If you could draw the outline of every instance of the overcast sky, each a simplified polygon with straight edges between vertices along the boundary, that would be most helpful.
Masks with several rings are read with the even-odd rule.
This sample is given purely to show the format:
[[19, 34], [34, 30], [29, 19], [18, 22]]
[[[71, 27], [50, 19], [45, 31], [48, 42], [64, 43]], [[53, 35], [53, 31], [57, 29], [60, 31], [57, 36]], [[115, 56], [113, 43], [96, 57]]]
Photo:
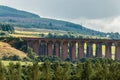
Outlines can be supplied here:
[[55, 19], [60, 19], [70, 21], [76, 23], [81, 24], [89, 28], [100, 31], [113, 32], [120, 32], [120, 0], [0, 0], [0, 4], [23, 10], [35, 13], [41, 16], [42, 17], [47, 17]]

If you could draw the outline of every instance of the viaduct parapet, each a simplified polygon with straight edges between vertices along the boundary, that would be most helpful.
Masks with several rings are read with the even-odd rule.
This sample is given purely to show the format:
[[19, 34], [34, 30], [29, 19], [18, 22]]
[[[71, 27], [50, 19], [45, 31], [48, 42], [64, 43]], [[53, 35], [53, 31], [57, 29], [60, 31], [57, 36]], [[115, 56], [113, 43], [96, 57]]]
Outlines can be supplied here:
[[[104, 57], [110, 59], [114, 55], [114, 59], [120, 60], [120, 40], [103, 39], [70, 39], [54, 38], [22, 38], [26, 41], [27, 45], [27, 46], [31, 47], [36, 54], [44, 56], [55, 56], [63, 60], [67, 60], [65, 59], [69, 58], [74, 61], [75, 60], [79, 59], [87, 57], [86, 58], [100, 57], [98, 58], [100, 58]], [[115, 47], [114, 54], [112, 52], [112, 48], [110, 47], [114, 45]], [[102, 51], [103, 47], [102, 49], [103, 44], [105, 47], [105, 52], [103, 55], [103, 49]], [[96, 46], [94, 50], [93, 48], [93, 43]], [[85, 49], [85, 45], [86, 43], [86, 47]]]

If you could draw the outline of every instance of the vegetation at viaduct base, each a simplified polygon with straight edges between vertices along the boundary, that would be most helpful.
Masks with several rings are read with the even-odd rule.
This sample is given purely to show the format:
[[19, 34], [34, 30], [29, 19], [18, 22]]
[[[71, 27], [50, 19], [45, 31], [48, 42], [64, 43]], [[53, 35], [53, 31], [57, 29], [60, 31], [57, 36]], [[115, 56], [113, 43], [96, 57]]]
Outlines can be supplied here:
[[21, 65], [21, 63], [14, 63], [10, 62], [8, 66], [4, 66], [4, 65], [1, 61], [0, 64], [0, 80], [119, 80], [120, 78], [120, 62], [118, 61], [109, 60], [105, 59], [98, 59], [90, 60], [92, 59], [87, 59], [83, 61], [79, 61], [72, 63], [73, 62], [57, 61], [51, 62], [47, 60], [43, 63], [42, 64], [38, 64], [38, 62], [33, 62], [32, 64], [26, 65]]

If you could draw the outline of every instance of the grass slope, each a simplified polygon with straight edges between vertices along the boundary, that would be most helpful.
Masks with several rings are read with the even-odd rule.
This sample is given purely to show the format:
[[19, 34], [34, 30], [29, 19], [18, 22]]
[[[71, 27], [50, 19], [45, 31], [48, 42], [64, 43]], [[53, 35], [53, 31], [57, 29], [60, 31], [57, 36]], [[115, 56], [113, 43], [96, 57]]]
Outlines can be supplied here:
[[10, 56], [17, 55], [21, 58], [24, 58], [28, 56], [23, 52], [16, 49], [12, 47], [8, 44], [3, 42], [0, 42], [0, 58], [2, 58], [4, 56]]

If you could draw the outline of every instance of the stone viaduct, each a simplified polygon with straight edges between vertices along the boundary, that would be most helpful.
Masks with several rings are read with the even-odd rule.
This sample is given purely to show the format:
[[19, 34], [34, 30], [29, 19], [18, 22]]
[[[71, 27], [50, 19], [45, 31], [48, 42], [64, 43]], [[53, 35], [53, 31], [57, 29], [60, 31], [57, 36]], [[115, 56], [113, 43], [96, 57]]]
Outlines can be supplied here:
[[[113, 44], [115, 47], [115, 55], [114, 53], [115, 59], [119, 60], [120, 58], [120, 40], [103, 39], [73, 39], [67, 38], [69, 39], [55, 38], [24, 38], [25, 42], [26, 40], [27, 46], [31, 47], [36, 54], [46, 56], [55, 56], [63, 60], [67, 60], [65, 59], [69, 58], [74, 61], [75, 60], [83, 58], [87, 57], [86, 58], [100, 57], [98, 58], [100, 58], [104, 57], [109, 59], [112, 58], [112, 54], [111, 47]], [[105, 45], [105, 53], [103, 57], [102, 45]], [[93, 56], [93, 44], [97, 45], [96, 46], [95, 48], [96, 48], [94, 52], [95, 53]], [[83, 44], [86, 44], [86, 50], [85, 47], [84, 48], [85, 45]]]

